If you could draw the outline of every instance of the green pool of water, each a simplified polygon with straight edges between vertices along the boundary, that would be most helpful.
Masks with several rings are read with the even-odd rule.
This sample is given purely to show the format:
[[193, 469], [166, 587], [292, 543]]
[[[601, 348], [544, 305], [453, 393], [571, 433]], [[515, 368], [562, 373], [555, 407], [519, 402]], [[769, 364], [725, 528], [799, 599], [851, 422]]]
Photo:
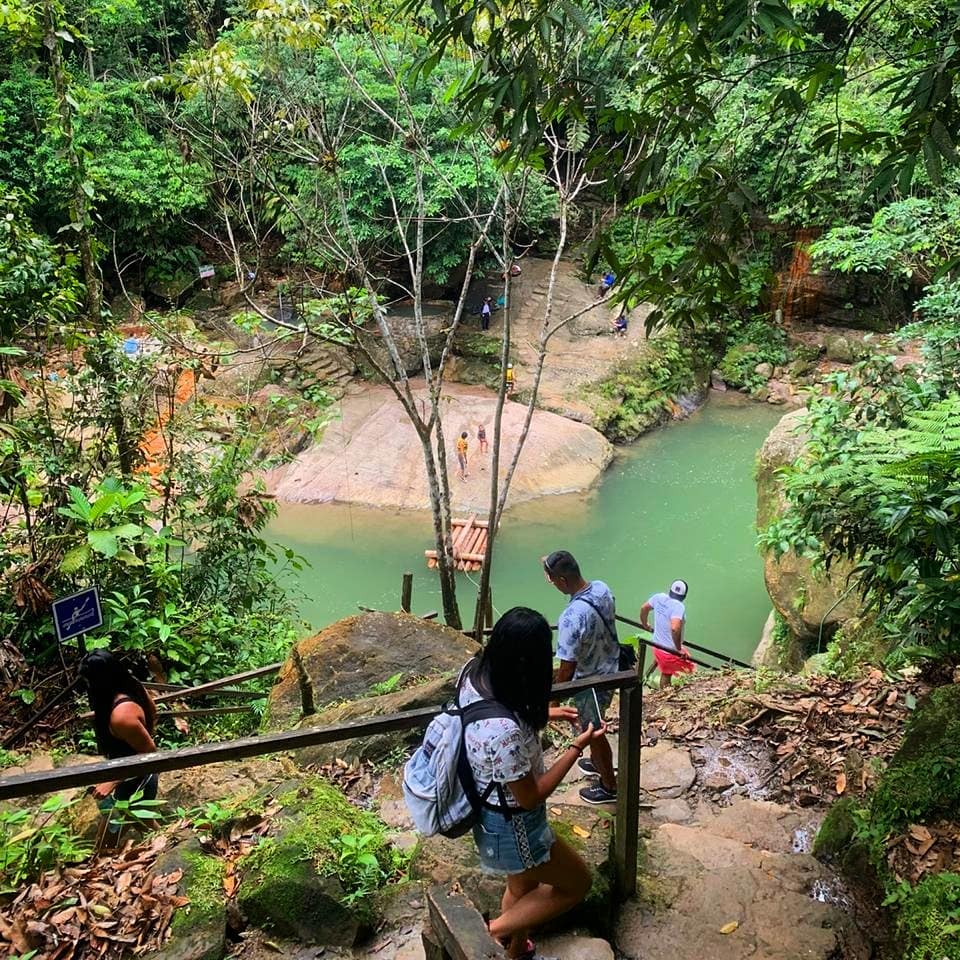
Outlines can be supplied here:
[[[604, 579], [615, 593], [619, 613], [635, 618], [649, 594], [662, 590], [677, 576], [689, 581], [687, 639], [747, 660], [756, 645], [770, 605], [764, 589], [761, 560], [755, 548], [754, 458], [763, 440], [783, 412], [770, 407], [719, 398], [685, 421], [654, 432], [622, 449], [596, 489], [585, 495], [546, 498], [508, 510], [499, 539], [493, 573], [493, 602], [500, 613], [519, 603], [540, 610], [554, 623], [565, 600], [543, 577], [539, 558], [555, 549], [569, 549], [577, 558], [587, 579]], [[301, 613], [316, 628], [358, 611], [358, 604], [379, 609], [398, 609], [402, 572], [414, 572], [413, 609], [419, 613], [440, 608], [436, 574], [426, 568], [422, 550], [432, 547], [429, 515], [334, 505], [283, 504], [267, 535], [303, 555], [311, 564], [295, 577], [293, 587], [303, 593]], [[457, 575], [463, 617], [472, 621], [476, 575]]]

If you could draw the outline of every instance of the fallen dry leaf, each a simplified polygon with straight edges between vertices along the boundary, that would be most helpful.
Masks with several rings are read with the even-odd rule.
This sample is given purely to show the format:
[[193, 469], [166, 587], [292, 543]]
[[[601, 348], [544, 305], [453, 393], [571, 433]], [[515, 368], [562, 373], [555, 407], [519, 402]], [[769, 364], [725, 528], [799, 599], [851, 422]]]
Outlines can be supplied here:
[[573, 833], [579, 837], [586, 839], [591, 836], [591, 832], [578, 825], [574, 825], [572, 828]]
[[841, 772], [837, 775], [835, 788], [838, 795], [842, 795], [846, 791], [847, 783], [847, 778], [845, 772]]
[[719, 933], [726, 935], [731, 934], [737, 930], [739, 926], [739, 921], [731, 921], [723, 926], [719, 929]]

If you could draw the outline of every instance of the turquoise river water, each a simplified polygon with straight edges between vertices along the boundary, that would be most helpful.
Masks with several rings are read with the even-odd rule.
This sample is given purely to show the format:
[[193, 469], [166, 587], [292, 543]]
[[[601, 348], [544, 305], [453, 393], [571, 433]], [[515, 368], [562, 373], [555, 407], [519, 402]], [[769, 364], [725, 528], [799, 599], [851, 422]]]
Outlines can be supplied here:
[[[587, 494], [545, 498], [507, 510], [494, 559], [493, 602], [499, 613], [519, 603], [542, 611], [553, 623], [563, 606], [563, 598], [544, 578], [539, 558], [555, 549], [568, 549], [576, 556], [587, 579], [605, 579], [616, 595], [618, 612], [634, 618], [647, 597], [680, 576], [689, 582], [687, 638], [745, 660], [756, 646], [770, 605], [764, 589], [761, 560], [756, 550], [754, 464], [757, 450], [783, 411], [720, 396], [683, 422], [671, 425], [622, 448], [597, 487]], [[358, 611], [358, 604], [379, 609], [398, 609], [402, 572], [414, 572], [413, 610], [420, 613], [440, 608], [436, 573], [427, 569], [422, 551], [433, 546], [429, 515], [326, 504], [281, 504], [267, 538], [291, 547], [311, 563], [290, 584], [302, 593], [301, 615], [316, 628]], [[458, 574], [458, 592], [465, 621], [471, 622], [476, 590], [468, 575]]]

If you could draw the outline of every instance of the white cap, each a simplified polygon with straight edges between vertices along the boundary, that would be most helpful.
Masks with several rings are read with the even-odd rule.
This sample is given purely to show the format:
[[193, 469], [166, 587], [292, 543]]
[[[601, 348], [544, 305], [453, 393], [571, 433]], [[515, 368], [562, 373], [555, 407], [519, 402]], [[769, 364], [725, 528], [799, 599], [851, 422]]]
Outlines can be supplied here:
[[683, 599], [686, 595], [688, 588], [686, 582], [678, 578], [671, 583], [669, 592], [671, 596], [677, 599]]

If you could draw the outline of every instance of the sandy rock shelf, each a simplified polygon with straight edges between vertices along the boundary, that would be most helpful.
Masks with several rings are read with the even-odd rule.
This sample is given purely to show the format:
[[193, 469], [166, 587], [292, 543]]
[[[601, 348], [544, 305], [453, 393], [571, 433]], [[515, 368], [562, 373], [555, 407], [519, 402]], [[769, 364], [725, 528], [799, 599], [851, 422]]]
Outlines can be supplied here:
[[[309, 503], [340, 502], [398, 509], [426, 510], [430, 507], [421, 445], [407, 416], [387, 386], [367, 385], [342, 399], [339, 415], [327, 428], [321, 440], [290, 463], [265, 475], [269, 492], [284, 501]], [[538, 409], [534, 414], [530, 431], [511, 489], [510, 502], [514, 504], [543, 496], [584, 491], [595, 484], [613, 456], [612, 446], [600, 433], [590, 427]], [[477, 425], [485, 424], [488, 440], [492, 441], [496, 395], [483, 388], [447, 385], [442, 402], [452, 507], [455, 514], [488, 510], [490, 483], [490, 454], [481, 457], [476, 437]], [[526, 407], [508, 400], [503, 412], [502, 478], [521, 434]], [[458, 479], [454, 440], [464, 430], [469, 434], [468, 480]], [[425, 391], [421, 389], [416, 393], [428, 405]]]

